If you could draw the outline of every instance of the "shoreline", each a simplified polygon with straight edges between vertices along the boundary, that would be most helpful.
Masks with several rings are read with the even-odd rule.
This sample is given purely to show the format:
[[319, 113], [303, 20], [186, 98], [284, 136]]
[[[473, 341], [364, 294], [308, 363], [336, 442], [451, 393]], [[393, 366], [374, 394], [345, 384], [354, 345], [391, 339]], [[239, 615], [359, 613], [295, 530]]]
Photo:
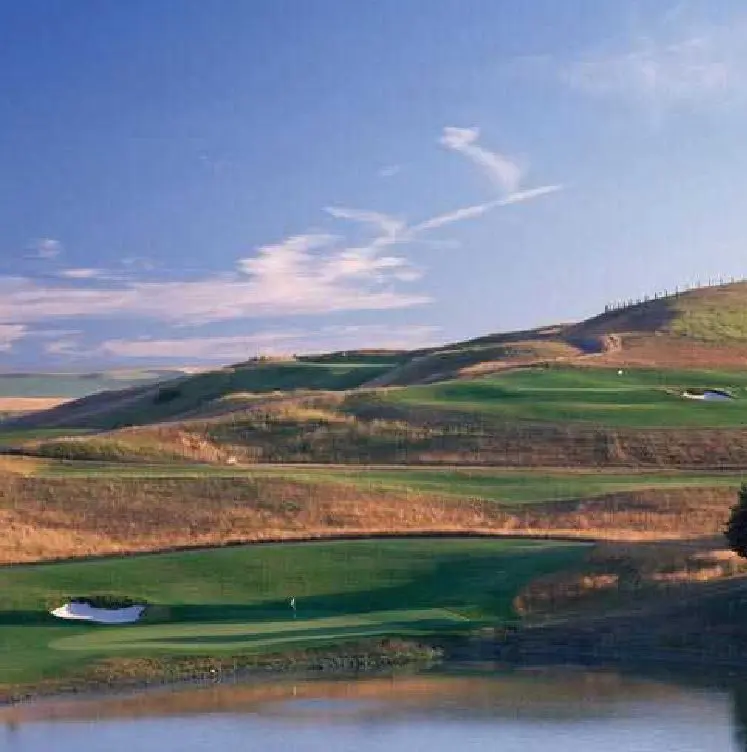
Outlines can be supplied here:
[[253, 677], [288, 678], [298, 674], [323, 675], [373, 674], [380, 671], [399, 668], [428, 667], [441, 662], [444, 656], [443, 649], [424, 643], [391, 638], [353, 643], [336, 649], [320, 648], [262, 655], [250, 654], [220, 657], [213, 656], [105, 659], [85, 668], [81, 672], [33, 683], [0, 687], [0, 710], [45, 699], [92, 695], [106, 695], [174, 686], [211, 685]]
[[572, 637], [585, 634], [580, 630], [566, 629], [567, 643], [555, 639], [537, 640], [536, 634], [540, 629], [530, 627], [507, 631], [502, 638], [489, 637], [455, 638], [415, 642], [393, 638], [355, 643], [338, 649], [320, 648], [263, 655], [240, 655], [217, 658], [212, 656], [105, 660], [86, 668], [80, 673], [29, 684], [0, 688], [0, 711], [26, 704], [59, 699], [105, 697], [170, 688], [202, 687], [256, 680], [271, 681], [320, 678], [355, 678], [400, 670], [420, 671], [436, 667], [499, 670], [558, 668], [617, 671], [656, 675], [698, 672], [698, 676], [730, 679], [742, 674], [747, 667], [747, 651], [723, 655], [716, 651], [698, 650], [694, 645], [686, 648], [647, 647], [631, 643], [574, 645]]

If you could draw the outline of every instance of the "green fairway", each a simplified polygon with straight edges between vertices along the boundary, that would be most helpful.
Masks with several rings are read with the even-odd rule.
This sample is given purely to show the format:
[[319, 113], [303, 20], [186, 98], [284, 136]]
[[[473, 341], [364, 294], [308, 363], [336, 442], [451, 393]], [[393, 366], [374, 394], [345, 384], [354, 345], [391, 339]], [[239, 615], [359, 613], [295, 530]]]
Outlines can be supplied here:
[[525, 503], [590, 497], [609, 493], [653, 489], [739, 487], [746, 477], [740, 473], [700, 472], [649, 472], [533, 470], [502, 468], [483, 468], [465, 469], [408, 467], [398, 468], [337, 468], [286, 466], [267, 466], [242, 468], [204, 465], [162, 465], [43, 461], [34, 474], [41, 477], [156, 479], [223, 478], [282, 478], [293, 482], [350, 484], [375, 491], [391, 491], [478, 498], [505, 503]]
[[[723, 371], [688, 371], [641, 369], [625, 369], [621, 376], [615, 369], [554, 367], [518, 370], [478, 380], [445, 382], [424, 386], [415, 386], [390, 392], [385, 399], [400, 403], [495, 416], [511, 420], [528, 420], [555, 423], [579, 421], [615, 427], [662, 428], [691, 427], [729, 427], [747, 424], [747, 372]], [[684, 389], [717, 388], [730, 390], [736, 399], [722, 402], [703, 402], [685, 399], [681, 395]]]
[[350, 482], [358, 486], [381, 490], [403, 491], [463, 497], [471, 497], [509, 503], [526, 503], [590, 497], [617, 492], [653, 489], [739, 487], [745, 478], [741, 474], [633, 473], [597, 472], [557, 472], [502, 469], [478, 470], [422, 470], [408, 468], [400, 470], [367, 470], [363, 471], [323, 470], [293, 474], [294, 479], [308, 481], [325, 479]]
[[[427, 635], [442, 631], [460, 631], [513, 618], [511, 601], [524, 584], [538, 576], [573, 565], [588, 550], [586, 545], [457, 538], [433, 540], [373, 540], [260, 546], [71, 563], [0, 568], [0, 592], [4, 593], [0, 620], [0, 686], [58, 676], [88, 660], [112, 656], [238, 654], [333, 644], [362, 637]], [[46, 612], [74, 596], [108, 594], [146, 601], [153, 606], [142, 624], [117, 627], [60, 622]], [[297, 598], [297, 619], [287, 604], [290, 597]]]

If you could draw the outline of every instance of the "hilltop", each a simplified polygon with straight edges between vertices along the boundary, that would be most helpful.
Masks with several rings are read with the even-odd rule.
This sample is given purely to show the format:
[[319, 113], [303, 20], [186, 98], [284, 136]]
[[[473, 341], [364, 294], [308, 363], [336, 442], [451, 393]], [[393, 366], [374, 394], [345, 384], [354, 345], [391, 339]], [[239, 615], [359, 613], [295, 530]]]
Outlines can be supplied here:
[[6, 424], [18, 428], [62, 428], [113, 429], [167, 421], [212, 418], [255, 408], [259, 404], [273, 405], [290, 395], [296, 400], [316, 393], [316, 405], [323, 394], [431, 384], [453, 380], [477, 380], [519, 368], [553, 365], [679, 369], [741, 368], [747, 365], [747, 281], [693, 290], [608, 311], [582, 322], [490, 335], [442, 346], [408, 351], [360, 350], [284, 359], [259, 358], [207, 372], [183, 376], [166, 383], [152, 383], [92, 395]]

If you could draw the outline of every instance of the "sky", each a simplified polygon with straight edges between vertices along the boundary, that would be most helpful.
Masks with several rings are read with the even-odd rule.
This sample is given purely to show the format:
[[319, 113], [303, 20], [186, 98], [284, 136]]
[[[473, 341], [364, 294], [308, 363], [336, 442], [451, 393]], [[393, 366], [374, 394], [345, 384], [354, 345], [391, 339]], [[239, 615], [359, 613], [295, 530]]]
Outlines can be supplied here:
[[217, 364], [240, 361], [258, 354], [291, 354], [370, 347], [416, 347], [588, 317], [611, 302], [719, 278], [744, 277], [747, 230], [747, 7], [742, 0], [293, 0], [0, 0], [0, 370]]

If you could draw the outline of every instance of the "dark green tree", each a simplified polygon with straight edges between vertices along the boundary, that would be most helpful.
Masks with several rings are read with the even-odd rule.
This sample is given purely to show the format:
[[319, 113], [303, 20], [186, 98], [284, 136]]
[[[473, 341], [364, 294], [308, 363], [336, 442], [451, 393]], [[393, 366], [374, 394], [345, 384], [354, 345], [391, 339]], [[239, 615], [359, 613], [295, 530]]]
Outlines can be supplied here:
[[733, 506], [724, 532], [731, 549], [741, 556], [747, 558], [747, 483], [743, 483], [739, 489], [737, 503]]

